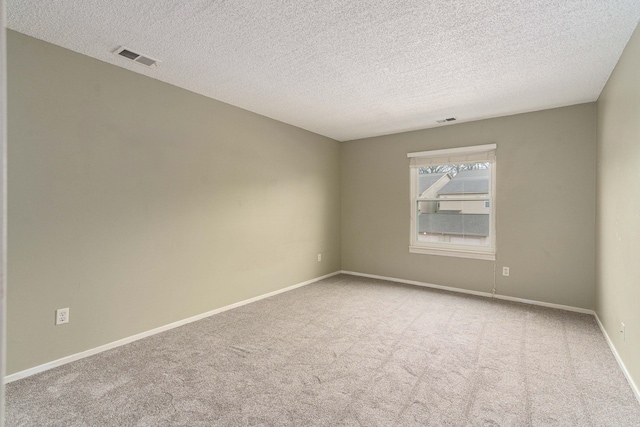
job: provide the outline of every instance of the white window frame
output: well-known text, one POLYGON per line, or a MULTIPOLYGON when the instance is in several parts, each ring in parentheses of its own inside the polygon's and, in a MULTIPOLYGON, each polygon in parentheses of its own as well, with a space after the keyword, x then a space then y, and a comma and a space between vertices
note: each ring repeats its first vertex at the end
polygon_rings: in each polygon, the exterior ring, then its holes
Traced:
POLYGON ((496 256, 496 205, 495 201, 496 183, 496 144, 481 145, 447 149, 408 153, 407 156, 410 160, 410 240, 409 251, 413 253, 477 259, 494 261, 496 256), (490 228, 489 245, 481 247, 469 245, 446 243, 422 242, 417 240, 417 229, 418 177, 420 158, 439 164, 486 162, 491 163, 489 198, 484 200, 489 201, 490 207, 490 228))

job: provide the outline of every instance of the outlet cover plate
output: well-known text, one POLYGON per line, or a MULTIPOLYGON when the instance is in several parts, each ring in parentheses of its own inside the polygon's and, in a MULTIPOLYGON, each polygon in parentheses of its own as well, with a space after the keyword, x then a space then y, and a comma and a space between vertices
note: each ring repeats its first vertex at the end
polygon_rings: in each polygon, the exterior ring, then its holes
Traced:
POLYGON ((56 310, 56 314, 55 325, 59 325, 64 324, 69 322, 69 308, 61 308, 63 309, 58 309, 56 310))

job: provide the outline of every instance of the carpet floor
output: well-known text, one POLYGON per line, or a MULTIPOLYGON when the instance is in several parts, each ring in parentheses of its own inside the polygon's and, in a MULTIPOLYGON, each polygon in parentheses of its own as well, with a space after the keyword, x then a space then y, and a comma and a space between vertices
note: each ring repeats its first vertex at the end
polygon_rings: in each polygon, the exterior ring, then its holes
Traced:
POLYGON ((351 276, 342 275, 225 312, 7 385, 7 426, 483 426, 640 426, 640 407, 592 316, 351 276))

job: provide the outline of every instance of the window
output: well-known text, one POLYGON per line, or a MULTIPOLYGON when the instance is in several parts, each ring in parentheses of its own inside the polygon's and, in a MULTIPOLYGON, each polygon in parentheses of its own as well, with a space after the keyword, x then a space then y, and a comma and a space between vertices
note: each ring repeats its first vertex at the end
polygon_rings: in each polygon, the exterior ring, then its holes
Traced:
POLYGON ((494 197, 496 166, 495 154, 496 144, 460 148, 409 153, 411 181, 411 225, 410 252, 471 258, 495 260, 495 204, 494 197))

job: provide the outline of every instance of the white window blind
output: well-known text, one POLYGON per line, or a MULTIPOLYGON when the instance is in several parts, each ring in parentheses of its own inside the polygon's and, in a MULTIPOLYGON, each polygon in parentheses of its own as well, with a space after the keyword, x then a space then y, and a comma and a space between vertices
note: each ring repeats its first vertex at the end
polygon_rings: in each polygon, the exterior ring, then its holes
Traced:
POLYGON ((495 161, 496 155, 496 144, 483 145, 457 148, 453 149, 433 150, 433 151, 409 153, 407 155, 410 159, 410 164, 411 168, 443 164, 471 163, 476 162, 491 162, 495 161))

